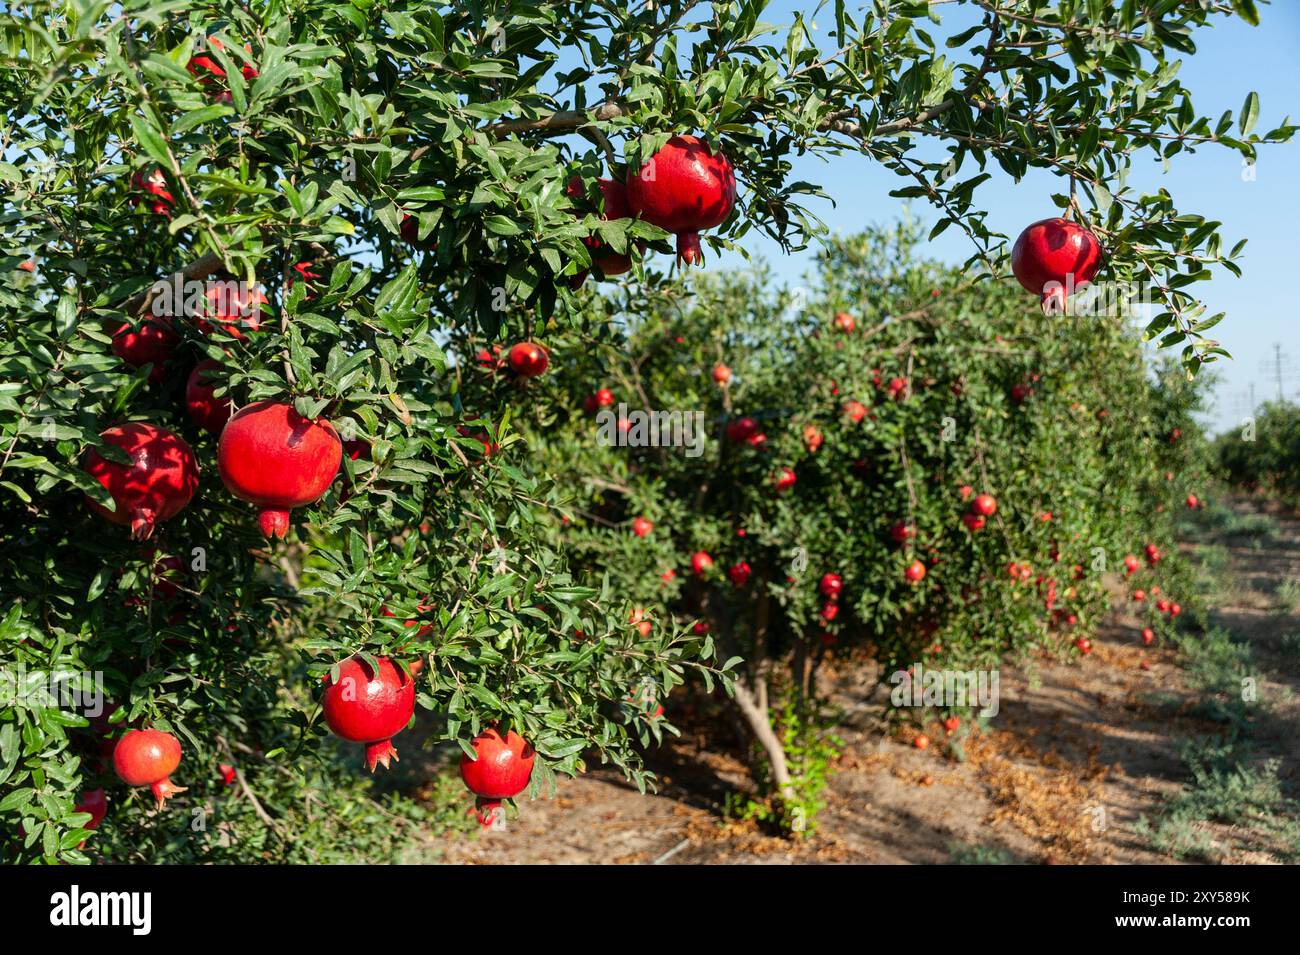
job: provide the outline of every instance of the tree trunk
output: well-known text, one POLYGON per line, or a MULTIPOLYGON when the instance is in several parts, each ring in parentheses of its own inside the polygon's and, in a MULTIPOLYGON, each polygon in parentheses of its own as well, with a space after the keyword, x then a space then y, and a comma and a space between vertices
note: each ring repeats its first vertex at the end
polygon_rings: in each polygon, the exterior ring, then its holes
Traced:
MULTIPOLYGON (((787 804, 793 801, 793 791, 783 745, 772 727, 767 709, 759 705, 756 690, 748 681, 737 679, 734 685, 734 699, 746 723, 769 762, 772 782, 783 803, 787 804)), ((757 682, 765 689, 766 681, 759 678, 757 682)))

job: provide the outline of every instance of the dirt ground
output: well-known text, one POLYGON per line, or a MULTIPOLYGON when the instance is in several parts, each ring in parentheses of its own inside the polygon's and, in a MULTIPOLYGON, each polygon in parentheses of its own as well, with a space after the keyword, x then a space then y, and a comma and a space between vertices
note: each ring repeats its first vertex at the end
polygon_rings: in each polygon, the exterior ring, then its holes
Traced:
MULTIPOLYGON (((443 861, 462 863, 950 863, 956 856, 982 862, 990 852, 1025 863, 1170 863, 1133 828, 1140 815, 1150 815, 1186 783, 1178 740, 1214 729, 1189 712, 1196 698, 1170 649, 1141 647, 1136 618, 1125 610, 1114 613, 1094 639, 1090 656, 1061 661, 1045 656, 1001 673, 1001 711, 982 731, 961 740, 966 760, 957 762, 936 745, 922 751, 886 734, 881 721, 883 691, 869 697, 871 675, 861 673, 861 684, 839 681, 832 697, 846 714, 838 733, 846 745, 830 780, 817 831, 805 840, 787 840, 766 833, 755 823, 730 821, 720 812, 724 795, 748 787, 746 767, 726 749, 727 730, 692 731, 655 753, 650 764, 661 779, 660 794, 643 796, 611 771, 595 769, 579 779, 561 781, 556 798, 521 803, 521 815, 500 831, 448 836, 437 845, 443 861)), ((1216 621, 1250 641, 1261 671, 1261 693, 1293 692, 1260 730, 1265 745, 1282 759, 1281 776, 1293 785, 1300 760, 1300 706, 1295 667, 1282 659, 1281 632, 1297 629, 1295 617, 1283 622, 1272 612, 1281 580, 1300 581, 1300 521, 1275 513, 1279 531, 1271 540, 1219 538, 1228 551, 1231 601, 1218 608, 1216 621)), ((1270 862, 1269 855, 1247 848, 1229 826, 1203 824, 1227 863, 1270 862)), ((1229 505, 1241 514, 1261 507, 1236 499, 1229 505)), ((946 735, 937 725, 927 730, 936 743, 946 735)))

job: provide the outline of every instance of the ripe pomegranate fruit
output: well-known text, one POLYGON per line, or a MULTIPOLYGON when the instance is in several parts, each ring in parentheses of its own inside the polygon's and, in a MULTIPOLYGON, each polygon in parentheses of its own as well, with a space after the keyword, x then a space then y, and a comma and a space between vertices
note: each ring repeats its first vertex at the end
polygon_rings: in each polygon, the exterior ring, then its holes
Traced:
POLYGON ((738 443, 750 440, 757 432, 757 423, 751 417, 744 417, 731 421, 726 426, 726 435, 729 440, 738 443))
POLYGON ((783 467, 772 477, 772 483, 775 490, 779 493, 783 493, 794 485, 797 479, 794 471, 788 467, 783 467))
POLYGON ((98 828, 107 812, 107 802, 105 789, 99 788, 85 793, 81 797, 74 810, 79 813, 89 813, 92 818, 84 824, 83 828, 92 830, 98 828))
POLYGON ((714 382, 724 387, 730 382, 732 375, 731 369, 726 364, 716 364, 712 371, 712 375, 714 382))
POLYGON ((811 453, 815 453, 821 446, 824 440, 823 435, 819 428, 810 423, 804 425, 802 429, 802 436, 805 447, 811 453))
POLYGON ((167 186, 167 181, 161 167, 154 167, 147 171, 142 169, 133 174, 130 181, 132 191, 147 193, 153 200, 145 200, 136 195, 131 196, 130 201, 132 205, 147 201, 151 214, 170 217, 175 201, 167 186))
POLYGON ((823 620, 827 622, 833 621, 837 617, 839 610, 839 603, 832 601, 828 601, 822 607, 820 611, 820 615, 823 620))
POLYGON ((191 420, 199 427, 214 434, 220 434, 232 411, 231 402, 227 397, 216 397, 215 391, 220 381, 221 363, 214 360, 206 360, 196 365, 188 378, 186 390, 186 407, 191 420))
POLYGON ((954 716, 950 716, 944 720, 943 725, 946 732, 950 734, 956 731, 960 726, 960 718, 954 716))
MULTIPOLYGON (((588 249, 591 261, 604 277, 614 276, 628 272, 633 267, 629 254, 617 252, 597 236, 592 234, 583 240, 588 249)), ((627 190, 623 183, 616 180, 602 178, 598 180, 603 204, 600 217, 607 221, 630 218, 631 214, 628 203, 627 190)), ((568 181, 566 192, 571 199, 580 200, 586 196, 582 180, 575 176, 568 181)), ((571 280, 571 286, 577 288, 584 282, 588 273, 584 269, 571 280)))
POLYGON ((171 358, 179 340, 172 326, 171 319, 166 316, 152 316, 143 320, 138 328, 129 322, 123 324, 114 332, 111 349, 125 364, 137 368, 151 363, 150 382, 157 383, 165 373, 165 365, 171 358))
POLYGON ((638 607, 632 610, 629 615, 629 623, 634 624, 641 637, 648 637, 652 630, 652 623, 648 618, 648 613, 644 608, 638 607))
POLYGON ((1142 641, 1144 645, 1151 645, 1155 639, 1154 631, 1148 627, 1142 629, 1141 634, 1142 641))
POLYGON ((596 413, 598 410, 612 406, 615 402, 615 397, 612 391, 608 388, 600 388, 584 400, 584 409, 589 413, 596 413))
POLYGON ((244 341, 248 338, 241 329, 241 325, 255 332, 261 326, 262 309, 269 301, 261 287, 250 287, 231 276, 227 276, 210 284, 204 294, 203 318, 196 318, 195 325, 204 335, 211 335, 217 328, 238 341, 244 341))
POLYGON ((262 401, 246 406, 230 419, 221 434, 218 449, 218 466, 223 482, 233 495, 260 507, 259 526, 267 537, 283 537, 288 530, 290 509, 312 503, 324 494, 338 472, 342 456, 342 444, 332 425, 324 417, 311 422, 298 414, 290 404, 270 401, 262 401))
POLYGON ((728 576, 735 587, 740 588, 744 587, 752 573, 752 568, 747 562, 741 561, 731 567, 728 571, 728 576))
POLYGON ((228 786, 233 784, 237 780, 237 775, 234 766, 227 764, 219 764, 218 768, 223 784, 228 786))
POLYGON ((975 497, 972 503, 972 511, 977 514, 986 517, 992 516, 997 511, 997 504, 995 498, 987 494, 980 494, 975 497))
POLYGON ((925 564, 918 560, 914 560, 905 568, 904 575, 909 582, 915 583, 920 581, 926 576, 927 570, 925 564))
POLYGON ((915 536, 915 528, 905 522, 900 521, 893 525, 890 530, 890 536, 896 543, 903 544, 915 536))
POLYGON ((543 347, 533 342, 521 342, 512 347, 508 356, 508 364, 512 371, 519 376, 525 378, 535 377, 542 374, 547 368, 549 364, 549 355, 543 347))
POLYGON ((1193 509, 1197 508, 1199 504, 1199 498, 1194 494, 1188 494, 1186 498, 1186 504, 1188 508, 1193 509))
POLYGON ((1132 600, 1135 602, 1141 602, 1145 601, 1147 595, 1144 589, 1135 589, 1132 594, 1132 600))
POLYGON ((1090 654, 1092 650, 1091 642, 1087 638, 1081 637, 1074 641, 1074 646, 1079 650, 1081 654, 1086 655, 1090 654))
POLYGON ((1138 570, 1140 563, 1137 557, 1133 555, 1129 555, 1124 558, 1124 564, 1126 569, 1126 573, 1130 575, 1138 570))
POLYGON ((632 528, 634 533, 637 537, 645 537, 654 529, 654 523, 644 517, 639 516, 633 522, 632 528))
POLYGON ((328 682, 322 700, 323 715, 331 731, 343 739, 366 744, 366 764, 371 773, 379 763, 388 769, 391 759, 399 758, 390 738, 406 727, 413 714, 415 697, 414 681, 385 657, 377 658, 377 670, 372 673, 363 660, 351 656, 338 665, 338 682, 328 682))
POLYGON ((696 551, 691 558, 691 566, 694 573, 698 576, 704 576, 713 566, 713 559, 707 552, 701 551, 696 551))
POLYGON ((136 787, 149 786, 160 810, 168 799, 186 788, 174 786, 169 777, 179 765, 182 755, 180 743, 172 734, 158 730, 130 730, 114 745, 113 764, 117 776, 128 785, 136 787))
POLYGON ((840 575, 830 572, 824 574, 819 583, 819 589, 823 596, 832 600, 836 599, 842 591, 843 587, 843 582, 840 575))
MULTIPOLYGON (((226 72, 214 58, 203 52, 192 57, 187 65, 187 69, 203 86, 208 87, 218 80, 225 80, 226 72)), ((246 81, 250 81, 259 75, 258 70, 250 64, 243 64, 239 70, 246 81)), ((208 37, 205 42, 209 48, 224 52, 224 45, 217 37, 208 37)), ((251 52, 251 46, 245 43, 245 50, 251 52)))
POLYGON ((1066 306, 1066 285, 1072 280, 1073 286, 1092 281, 1101 266, 1101 246, 1096 236, 1085 227, 1061 218, 1050 218, 1030 224, 1019 236, 1012 250, 1012 269, 1019 282, 1027 291, 1041 295, 1044 313, 1064 313, 1066 306))
POLYGON ((130 525, 132 539, 143 540, 151 536, 156 524, 172 518, 190 502, 198 484, 198 466, 192 450, 185 441, 166 429, 149 424, 134 422, 104 431, 100 436, 103 441, 124 451, 132 462, 128 465, 107 461, 94 447, 87 452, 83 469, 108 490, 116 505, 114 512, 87 497, 87 502, 92 510, 116 524, 130 525))
POLYGON ((978 514, 972 512, 968 512, 962 516, 962 521, 971 532, 983 529, 987 524, 986 518, 978 514))
POLYGON ((851 400, 844 403, 842 410, 843 415, 849 419, 852 423, 857 424, 863 420, 867 413, 867 407, 857 400, 851 400))
POLYGON ((720 225, 731 213, 736 203, 736 183, 733 167, 724 153, 713 153, 706 144, 694 136, 680 135, 674 137, 655 153, 627 183, 628 209, 635 215, 677 236, 677 253, 680 261, 689 266, 703 262, 699 231, 720 225))
POLYGON ((915 748, 923 750, 928 748, 930 744, 929 737, 923 734, 920 734, 913 739, 913 745, 915 748))
POLYGON ((834 317, 833 324, 834 328, 846 334, 854 331, 856 326, 855 318, 851 314, 844 312, 838 312, 834 317))
POLYGON ((472 760, 468 754, 463 755, 460 764, 461 777, 465 785, 477 796, 481 807, 484 801, 497 801, 513 798, 527 789, 536 755, 527 742, 511 729, 504 739, 495 728, 489 727, 472 741, 475 756, 472 760))

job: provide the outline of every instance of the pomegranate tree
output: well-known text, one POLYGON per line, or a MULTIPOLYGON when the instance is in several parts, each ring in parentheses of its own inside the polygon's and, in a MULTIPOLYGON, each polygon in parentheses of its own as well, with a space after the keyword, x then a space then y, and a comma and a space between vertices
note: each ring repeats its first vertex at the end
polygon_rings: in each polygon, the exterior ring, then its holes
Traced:
MULTIPOLYGON (((701 259, 700 229, 733 246, 812 247, 827 200, 871 208, 872 195, 824 195, 795 157, 883 167, 996 256, 998 223, 974 159, 1027 180, 1096 236, 1120 278, 1157 275, 1154 335, 1179 346, 1188 371, 1218 353, 1183 274, 1235 265, 1217 226, 1162 194, 1143 197, 1123 174, 1145 154, 1175 161, 1169 142, 1215 129, 1171 67, 1195 31, 1252 4, 1161 4, 1160 31, 1117 32, 1088 70, 1033 52, 1072 27, 1027 22, 1028 0, 984 4, 986 24, 952 50, 934 47, 969 26, 857 12, 836 26, 835 45, 758 37, 749 13, 703 17, 698 6, 590 0, 546 19, 512 5, 345 4, 346 18, 273 4, 154 9, 133 1, 75 16, 39 0, 6 6, 0 25, 5 50, 21 50, 4 164, 2 433, 0 575, 15 591, 0 631, 0 658, 28 669, 102 674, 118 732, 154 721, 184 743, 192 798, 221 820, 220 838, 149 820, 140 799, 120 800, 81 853, 67 837, 75 804, 107 776, 99 724, 0 704, 0 748, 17 768, 0 783, 0 857, 25 862, 390 861, 394 818, 428 819, 393 792, 378 812, 364 770, 317 758, 313 694, 326 667, 355 655, 422 662, 416 700, 433 711, 430 746, 464 744, 481 726, 510 726, 534 748, 538 775, 575 775, 595 753, 639 787, 653 785, 640 753, 670 730, 674 707, 623 707, 632 688, 738 675, 754 722, 807 742, 816 716, 758 691, 779 662, 802 693, 824 659, 877 638, 882 662, 910 658, 924 623, 949 654, 975 654, 954 632, 1041 634, 1027 590, 995 570, 1016 559, 1050 578, 1052 536, 1071 567, 1085 542, 1135 552, 1148 539, 1165 555, 1137 573, 1166 574, 1179 549, 1130 498, 1131 538, 1092 540, 1091 511, 1058 479, 1067 459, 1098 487, 1127 488, 1099 441, 1143 459, 1131 436, 1191 428, 1182 420, 1136 421, 1143 390, 1121 374, 1129 349, 1105 327, 1074 356, 1108 354, 1109 403, 1068 370, 1038 324, 1015 324, 990 292, 928 267, 881 285, 897 262, 862 257, 880 237, 829 243, 830 286, 799 304, 729 275, 730 292, 628 273, 613 295, 570 286, 577 266, 672 232, 683 263, 701 259), (234 412, 221 437, 142 470, 95 439, 126 421, 192 435, 184 378, 201 361, 220 361, 234 412), (595 413, 644 391, 663 409, 707 409, 702 454, 692 458, 663 447, 594 450, 595 413), (338 437, 367 442, 298 543, 252 546, 245 510, 215 478, 253 502, 270 534, 285 533, 291 509, 326 495, 340 464, 338 437), (480 372, 476 349, 537 335, 556 359, 525 387, 492 346, 480 372), (998 527, 968 534, 952 489, 972 482, 999 495, 998 527), (1034 372, 1044 376, 1010 422, 971 406, 1034 372), (154 539, 155 555, 80 504, 86 491, 154 539), (152 598, 159 555, 181 558, 188 570, 171 599, 152 598), (723 573, 685 573, 694 549, 752 571, 739 589, 723 573), (816 584, 827 571, 843 577, 832 621, 816 584), (257 289, 274 321, 235 318, 257 289), (234 298, 190 293, 213 280, 239 282, 234 298), (886 535, 898 519, 917 527, 905 550, 886 535), (897 571, 914 558, 930 569, 916 588, 897 571), (742 659, 724 671, 713 654, 730 642, 742 659), (659 525, 643 539, 627 530, 638 513, 659 525), (935 445, 945 415, 958 421, 956 440, 935 445), (1054 521, 1024 531, 1022 518, 1048 508, 1054 521), (588 184, 580 204, 565 194, 572 175, 588 184), (720 428, 749 419, 751 429, 726 441, 720 428), (219 765, 238 765, 237 785, 222 786, 219 765), (837 311, 854 316, 853 333, 834 332, 837 311), (772 482, 784 467, 799 480, 780 493, 772 482), (720 361, 734 371, 724 388, 709 373, 720 361), (764 607, 768 638, 750 639, 764 607), (175 342, 153 321, 171 314, 175 342), (1084 408, 1060 406, 1071 388, 1084 408)), ((1288 123, 1261 135, 1252 109, 1215 141, 1249 159, 1292 134, 1288 123)), ((1088 611, 1088 583, 1061 581, 1060 605, 1088 611)))
MULTIPOLYGON (((836 240, 802 313, 792 318, 784 309, 791 293, 745 272, 693 278, 687 307, 677 286, 665 287, 622 337, 574 344, 552 384, 575 405, 597 380, 613 377, 650 407, 699 407, 713 439, 699 457, 603 445, 588 438, 589 420, 574 407, 538 410, 538 421, 569 423, 529 429, 530 463, 579 496, 567 522, 552 522, 557 547, 568 547, 656 626, 697 625, 742 660, 734 686, 737 713, 749 729, 776 819, 789 807, 815 811, 815 780, 801 775, 801 754, 832 746, 817 715, 819 672, 832 659, 837 675, 861 664, 856 652, 868 648, 881 678, 915 664, 960 670, 997 667, 1005 652, 1074 651, 1073 641, 1088 633, 1110 598, 1094 553, 1099 547, 1115 566, 1164 518, 1140 507, 1153 463, 1172 452, 1166 429, 1147 423, 1154 401, 1137 342, 1118 326, 1041 337, 1041 317, 1026 312, 1017 290, 995 282, 968 287, 961 272, 918 261, 906 228, 836 240), (633 546, 623 529, 640 513, 672 514, 633 546), (845 334, 836 314, 913 317, 863 321, 873 332, 845 334), (718 389, 709 373, 723 353, 742 388, 718 389), (1008 382, 1031 381, 1034 398, 1006 414, 1008 382), (1120 392, 1129 399, 1104 420, 1091 412, 1120 392), (941 438, 934 424, 951 417, 956 431, 941 438), (1003 410, 990 415, 987 395, 1003 410), (962 295, 928 293, 962 287, 962 295)), ((922 721, 925 714, 903 710, 900 721, 922 721)))

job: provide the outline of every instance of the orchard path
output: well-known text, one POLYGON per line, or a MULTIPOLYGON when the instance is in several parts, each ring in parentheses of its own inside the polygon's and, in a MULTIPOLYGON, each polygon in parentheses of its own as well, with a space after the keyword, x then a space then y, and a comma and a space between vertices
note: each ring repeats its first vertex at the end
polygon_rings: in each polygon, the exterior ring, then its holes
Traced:
MULTIPOLYGON (((726 791, 744 791, 749 781, 725 718, 693 713, 690 704, 677 703, 675 714, 684 735, 652 756, 651 766, 661 778, 660 794, 643 797, 611 771, 596 768, 580 779, 561 781, 556 798, 521 803, 522 815, 501 832, 447 835, 436 843, 436 858, 455 863, 943 863, 991 859, 1037 863, 1169 863, 1133 827, 1139 817, 1159 811, 1186 783, 1187 770, 1179 756, 1179 740, 1215 729, 1192 712, 1197 699, 1171 649, 1141 647, 1135 618, 1123 608, 1112 613, 1093 640, 1092 655, 1065 661, 1045 656, 1002 672, 1001 712, 984 731, 964 740, 965 761, 948 759, 937 744, 922 752, 881 730, 883 691, 868 695, 873 675, 860 673, 858 684, 836 673, 834 700, 844 711, 844 750, 825 794, 826 806, 814 836, 797 843, 765 834, 757 824, 724 820, 720 810, 726 791), (709 742, 702 731, 705 718, 712 722, 709 742)), ((1294 647, 1283 648, 1281 634, 1300 630, 1300 619, 1275 614, 1277 587, 1287 578, 1300 584, 1300 521, 1275 514, 1277 533, 1268 540, 1217 537, 1229 554, 1230 598, 1213 620, 1252 643, 1263 693, 1293 692, 1259 727, 1262 745, 1282 760, 1281 777, 1294 786, 1300 758, 1300 691, 1294 647)), ((1198 823, 1226 862, 1269 862, 1270 854, 1248 846, 1231 826, 1198 823)), ((1263 509, 1243 499, 1228 502, 1239 515, 1263 509)), ((937 743, 946 734, 935 725, 926 731, 937 743)))

